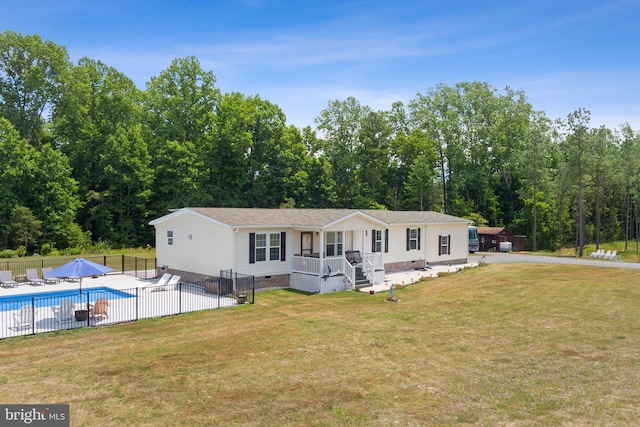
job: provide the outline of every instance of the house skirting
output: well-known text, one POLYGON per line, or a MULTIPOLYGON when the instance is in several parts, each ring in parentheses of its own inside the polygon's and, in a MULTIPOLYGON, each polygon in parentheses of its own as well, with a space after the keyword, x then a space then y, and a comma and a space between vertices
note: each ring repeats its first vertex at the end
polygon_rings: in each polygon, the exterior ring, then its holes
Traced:
MULTIPOLYGON (((384 263, 385 273, 389 273, 393 272, 402 271, 412 270, 425 267, 425 260, 410 260, 412 261, 407 261, 392 263, 384 263)), ((461 259, 452 260, 433 262, 429 261, 429 265, 447 265, 464 264, 468 262, 466 258, 461 259)))
POLYGON ((260 276, 256 276, 254 280, 256 290, 260 289, 273 288, 284 288, 290 286, 290 274, 284 274, 282 275, 260 276))

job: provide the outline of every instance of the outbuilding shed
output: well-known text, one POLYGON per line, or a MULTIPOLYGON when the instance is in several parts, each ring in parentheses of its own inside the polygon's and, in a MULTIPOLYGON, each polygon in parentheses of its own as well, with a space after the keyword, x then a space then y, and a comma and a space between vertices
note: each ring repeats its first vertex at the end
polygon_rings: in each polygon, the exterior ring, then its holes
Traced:
POLYGON ((479 250, 482 251, 496 252, 500 251, 500 243, 505 242, 511 242, 512 250, 516 252, 525 250, 525 244, 526 236, 515 235, 504 227, 477 227, 479 243, 479 250))

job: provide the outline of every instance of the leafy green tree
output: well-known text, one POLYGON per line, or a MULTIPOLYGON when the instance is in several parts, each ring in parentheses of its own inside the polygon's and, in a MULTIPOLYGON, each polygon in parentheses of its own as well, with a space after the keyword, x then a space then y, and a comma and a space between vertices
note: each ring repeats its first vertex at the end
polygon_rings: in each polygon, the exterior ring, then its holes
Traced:
MULTIPOLYGON (((24 204, 24 196, 29 194, 25 185, 31 179, 30 175, 34 169, 33 160, 33 149, 25 140, 21 138, 18 132, 10 122, 4 118, 0 118, 0 189, 0 223, 8 224, 15 207, 24 204)), ((0 230, 0 244, 5 247, 8 245, 7 230, 3 226, 0 230)))
POLYGON ((251 144, 248 155, 248 185, 244 190, 246 206, 254 207, 278 207, 287 197, 284 179, 290 172, 286 157, 287 143, 284 138, 286 126, 286 118, 281 109, 275 105, 256 96, 248 100, 253 105, 251 118, 248 129, 251 136, 251 144))
POLYGON ((577 230, 576 247, 578 256, 582 257, 585 244, 585 189, 589 175, 593 151, 591 146, 592 140, 590 137, 588 125, 590 118, 590 111, 583 109, 579 109, 568 115, 564 127, 567 133, 564 141, 561 145, 563 154, 567 167, 565 168, 566 178, 570 181, 574 183, 576 190, 576 223, 577 230))
POLYGON ((296 194, 296 206, 310 208, 332 208, 337 206, 336 186, 333 177, 332 166, 326 157, 321 154, 323 142, 317 137, 316 132, 308 126, 302 129, 302 138, 306 153, 304 169, 307 175, 305 187, 299 189, 300 192, 296 194))
POLYGON ((104 170, 103 182, 101 186, 102 199, 100 204, 93 207, 98 211, 95 217, 103 219, 99 224, 100 235, 103 239, 117 246, 128 247, 151 241, 150 231, 147 225, 149 219, 146 205, 151 195, 151 185, 153 177, 150 166, 150 156, 139 126, 128 129, 119 126, 114 135, 108 138, 105 153, 100 157, 104 170))
POLYGON ((357 170, 361 166, 358 162, 357 153, 360 144, 359 137, 363 120, 371 111, 370 107, 361 105, 355 98, 350 97, 343 101, 334 100, 328 103, 327 107, 315 119, 318 129, 322 134, 322 153, 332 166, 332 178, 335 183, 335 193, 337 197, 337 207, 352 208, 360 193, 357 177, 357 170))
POLYGON ((220 186, 219 177, 224 173, 221 168, 221 159, 217 157, 220 129, 215 115, 221 101, 220 91, 215 87, 216 79, 212 72, 203 70, 197 58, 191 56, 173 60, 168 68, 164 70, 156 77, 152 77, 146 88, 144 95, 144 106, 146 119, 145 136, 152 159, 152 164, 158 168, 155 182, 152 189, 155 201, 152 208, 154 215, 164 215, 167 209, 191 205, 220 205, 219 195, 228 195, 229 189, 220 186), (172 179, 177 185, 171 185, 172 179))
POLYGON ((356 168, 355 175, 360 191, 356 204, 357 207, 365 208, 376 204, 384 207, 390 198, 389 189, 389 169, 391 161, 391 151, 392 129, 389 123, 387 115, 383 112, 375 112, 371 111, 361 119, 360 129, 357 136, 358 144, 355 152, 356 168))
POLYGON ((153 157, 154 176, 153 185, 154 191, 150 203, 152 215, 159 216, 166 214, 168 210, 187 206, 206 205, 206 198, 197 197, 205 191, 201 186, 205 170, 204 161, 195 148, 194 144, 189 141, 182 142, 172 141, 167 141, 164 145, 158 148, 153 157))
MULTIPOLYGON (((628 243, 631 236, 631 219, 632 207, 640 198, 640 132, 634 131, 628 124, 624 124, 620 130, 620 160, 617 162, 620 166, 620 173, 617 177, 619 182, 621 182, 624 189, 624 207, 625 213, 624 218, 625 232, 624 230, 625 250, 628 250, 628 243)), ((612 231, 612 239, 616 233, 612 231)), ((615 227, 615 222, 613 222, 611 227, 615 227)))
POLYGON ((35 216, 42 224, 42 240, 53 244, 57 247, 63 248, 77 246, 82 232, 76 221, 76 215, 81 204, 78 194, 78 184, 71 176, 72 172, 67 158, 60 151, 53 148, 50 144, 42 145, 41 150, 33 152, 33 161, 34 167, 29 184, 29 190, 24 199, 31 206, 35 216))
POLYGON ((253 142, 250 127, 255 106, 252 100, 237 92, 223 94, 218 105, 214 126, 215 132, 210 141, 210 147, 202 154, 208 174, 206 187, 213 206, 241 207, 246 206, 243 192, 250 186, 249 168, 249 157, 253 142))
POLYGON ((442 210, 442 200, 439 196, 437 170, 438 158, 434 141, 428 138, 426 134, 420 129, 414 129, 410 135, 406 135, 402 132, 398 133, 394 140, 392 153, 398 173, 404 185, 404 206, 410 210, 442 210))
POLYGON ((219 90, 215 87, 216 79, 212 72, 203 70, 197 58, 192 56, 174 59, 168 68, 160 72, 159 76, 152 77, 146 88, 144 100, 145 109, 148 113, 148 130, 152 133, 154 145, 150 148, 155 149, 157 144, 162 144, 166 141, 192 142, 197 148, 204 144, 206 135, 213 131, 214 116, 219 102, 220 94, 219 90))
MULTIPOLYGON (((131 80, 121 73, 99 61, 82 58, 71 71, 70 78, 65 82, 63 95, 54 111, 54 124, 56 144, 68 158, 72 169, 72 175, 78 183, 78 191, 81 203, 77 216, 79 224, 96 239, 122 241, 113 234, 113 219, 104 203, 109 201, 109 195, 104 193, 113 177, 107 176, 107 166, 105 159, 114 157, 109 151, 114 145, 110 142, 117 134, 137 132, 141 118, 140 93, 131 80)), ((145 215, 132 219, 143 224, 145 215)), ((148 162, 146 158, 140 161, 148 162)))
POLYGON ((612 131, 603 126, 590 131, 591 144, 594 160, 592 164, 591 174, 594 188, 593 189, 595 201, 595 210, 594 214, 595 218, 595 236, 596 248, 600 246, 601 238, 603 204, 606 200, 606 196, 607 190, 613 189, 614 183, 615 169, 618 157, 617 154, 617 142, 612 131))
POLYGON ((50 41, 43 41, 39 35, 24 35, 8 30, 0 34, 0 116, 8 119, 24 139, 31 144, 35 145, 39 143, 37 136, 45 121, 44 114, 54 106, 61 93, 61 86, 71 65, 65 48, 50 41))
POLYGON ((28 251, 32 251, 36 247, 37 239, 41 234, 41 221, 37 220, 29 208, 19 205, 14 208, 6 227, 8 236, 9 246, 16 249, 22 246, 28 251))
MULTIPOLYGON (((552 134, 552 125, 550 121, 543 113, 538 112, 533 114, 531 123, 524 141, 523 149, 516 155, 515 161, 522 179, 521 197, 524 202, 524 210, 516 220, 521 226, 522 233, 530 236, 531 242, 531 247, 534 252, 538 250, 539 221, 538 217, 539 201, 540 196, 548 195, 550 182, 553 177, 554 160, 552 134), (530 217, 530 222, 523 220, 530 217), (530 213, 525 209, 532 208, 530 213)), ((553 249, 552 242, 547 242, 544 249, 553 249)), ((551 219, 547 216, 547 221, 551 219)))

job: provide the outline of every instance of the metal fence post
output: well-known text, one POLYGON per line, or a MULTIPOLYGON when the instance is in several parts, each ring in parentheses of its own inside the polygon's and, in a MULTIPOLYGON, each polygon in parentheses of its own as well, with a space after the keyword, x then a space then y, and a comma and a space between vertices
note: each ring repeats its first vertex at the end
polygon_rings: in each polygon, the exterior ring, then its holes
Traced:
POLYGON ((90 326, 90 296, 88 291, 87 294, 86 302, 87 318, 87 326, 90 326))
POLYGON ((32 326, 32 335, 35 335, 36 331, 35 333, 35 299, 33 296, 31 299, 31 307, 32 313, 31 317, 32 323, 31 328, 32 326))

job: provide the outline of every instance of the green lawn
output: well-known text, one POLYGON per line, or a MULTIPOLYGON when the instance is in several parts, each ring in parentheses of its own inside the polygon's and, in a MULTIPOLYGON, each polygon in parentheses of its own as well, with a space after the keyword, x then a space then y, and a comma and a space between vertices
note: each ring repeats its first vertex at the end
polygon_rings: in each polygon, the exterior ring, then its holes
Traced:
POLYGON ((346 292, 324 295, 308 295, 286 290, 259 292, 253 305, 105 327, 0 341, 0 401, 7 403, 70 403, 72 425, 154 426, 165 425, 315 425, 319 426, 350 425, 444 425, 636 425, 640 424, 640 281, 636 270, 521 264, 493 264, 434 279, 395 291, 401 302, 385 302, 386 296, 346 292))

